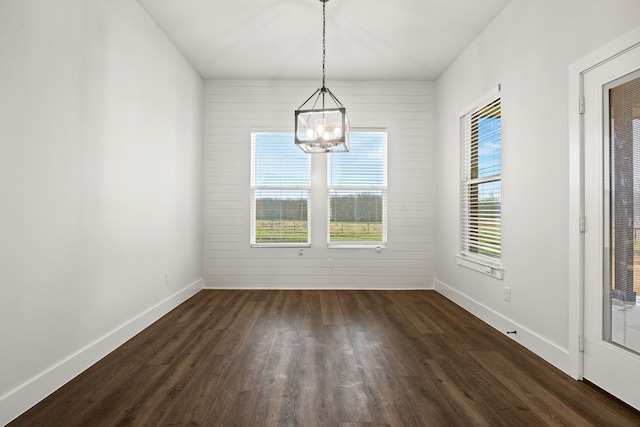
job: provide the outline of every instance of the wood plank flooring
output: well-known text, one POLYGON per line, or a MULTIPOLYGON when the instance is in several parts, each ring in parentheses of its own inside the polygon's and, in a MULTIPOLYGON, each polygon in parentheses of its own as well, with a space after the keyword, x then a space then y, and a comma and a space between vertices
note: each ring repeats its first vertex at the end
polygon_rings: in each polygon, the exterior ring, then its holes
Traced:
POLYGON ((375 426, 640 426, 639 413, 587 383, 577 382, 433 291, 237 291, 203 290, 11 423, 15 426, 375 426))

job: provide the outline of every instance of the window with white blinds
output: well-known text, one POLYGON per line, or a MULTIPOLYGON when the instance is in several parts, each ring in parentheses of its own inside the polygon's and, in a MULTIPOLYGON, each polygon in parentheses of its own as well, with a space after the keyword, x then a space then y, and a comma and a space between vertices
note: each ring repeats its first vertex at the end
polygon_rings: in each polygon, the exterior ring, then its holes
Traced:
POLYGON ((310 226, 309 210, 310 202, 310 157, 294 145, 292 132, 252 132, 251 137, 252 161, 251 174, 251 243, 255 246, 309 246, 310 226))
POLYGON ((492 263, 500 262, 501 256, 501 109, 500 96, 498 91, 461 116, 462 147, 461 182, 461 198, 460 251, 462 256, 469 256, 492 263))
POLYGON ((328 156, 327 167, 328 203, 328 226, 327 233, 329 245, 370 245, 383 246, 387 242, 387 131, 378 129, 368 130, 364 129, 350 132, 350 151, 346 153, 334 153, 328 156))

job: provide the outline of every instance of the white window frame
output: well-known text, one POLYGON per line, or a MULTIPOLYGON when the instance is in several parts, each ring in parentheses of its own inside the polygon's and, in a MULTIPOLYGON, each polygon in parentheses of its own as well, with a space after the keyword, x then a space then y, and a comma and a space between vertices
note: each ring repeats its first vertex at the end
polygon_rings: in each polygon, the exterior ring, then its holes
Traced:
POLYGON ((289 248, 293 247, 306 248, 311 246, 311 226, 312 222, 311 213, 311 160, 309 157, 309 176, 307 185, 256 185, 256 138, 258 134, 290 134, 291 138, 291 147, 296 153, 301 150, 293 144, 294 133, 290 130, 268 129, 251 129, 251 198, 250 221, 251 247, 262 248, 289 248), (256 193, 261 190, 286 191, 290 190, 297 191, 307 191, 307 242, 293 242, 289 243, 283 242, 261 243, 256 242, 256 227, 257 229, 256 214, 257 207, 256 198, 256 193))
MULTIPOLYGON (((493 90, 465 109, 459 114, 461 134, 460 209, 460 247, 456 262, 460 265, 493 277, 499 279, 503 279, 502 252, 502 236, 500 230, 500 244, 499 255, 496 257, 475 253, 469 250, 470 232, 470 216, 469 211, 470 187, 485 183, 500 182, 500 210, 498 214, 500 229, 502 229, 502 175, 501 170, 496 174, 479 178, 471 178, 471 119, 474 114, 501 99, 500 85, 493 90)), ((502 134, 500 130, 500 152, 503 145, 502 134)), ((500 103, 500 114, 502 118, 502 107, 500 103)))
MULTIPOLYGON (((311 247, 313 231, 312 224, 312 205, 312 194, 324 193, 326 202, 325 210, 326 214, 326 248, 375 248, 379 251, 387 246, 387 206, 388 134, 386 128, 351 128, 351 133, 378 132, 383 133, 384 137, 383 150, 383 176, 381 185, 343 185, 329 186, 329 165, 331 157, 341 155, 345 156, 354 155, 354 152, 319 154, 306 154, 309 162, 309 178, 308 185, 257 185, 256 180, 256 136, 261 133, 272 134, 280 133, 291 134, 291 148, 300 151, 293 142, 294 133, 290 130, 272 129, 261 129, 251 128, 251 137, 250 226, 250 246, 256 248, 285 248, 290 247, 306 248, 311 247), (284 243, 256 243, 256 214, 257 208, 256 195, 259 190, 297 190, 308 191, 307 206, 307 230, 308 242, 284 243), (382 240, 370 241, 338 241, 330 242, 330 233, 331 219, 330 215, 331 205, 330 195, 332 190, 375 191, 382 191, 382 240)), ((320 211, 315 213, 321 215, 320 211)))
POLYGON ((328 158, 326 171, 327 191, 327 212, 326 231, 327 247, 330 248, 385 248, 387 244, 387 210, 388 184, 387 180, 388 162, 388 133, 386 128, 351 128, 351 152, 347 153, 342 153, 330 154, 330 156, 354 156, 353 149, 358 144, 357 139, 353 134, 362 133, 379 133, 383 135, 382 172, 382 182, 378 185, 361 185, 357 184, 345 185, 331 185, 330 180, 330 170, 332 157, 328 158), (341 240, 331 241, 331 191, 378 192, 382 192, 382 219, 382 239, 374 241, 365 240, 361 241, 347 240, 341 240))

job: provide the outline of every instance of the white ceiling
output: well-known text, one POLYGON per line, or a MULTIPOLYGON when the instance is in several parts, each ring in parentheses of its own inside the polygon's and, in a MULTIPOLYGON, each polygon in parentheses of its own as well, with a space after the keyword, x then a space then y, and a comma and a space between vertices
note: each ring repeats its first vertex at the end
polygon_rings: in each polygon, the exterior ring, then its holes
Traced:
MULTIPOLYGON (((321 79, 322 61, 322 1, 316 0, 138 0, 204 79, 321 79)), ((510 0, 331 0, 326 4, 327 16, 326 78, 330 80, 435 80, 461 52, 507 4, 510 0)))

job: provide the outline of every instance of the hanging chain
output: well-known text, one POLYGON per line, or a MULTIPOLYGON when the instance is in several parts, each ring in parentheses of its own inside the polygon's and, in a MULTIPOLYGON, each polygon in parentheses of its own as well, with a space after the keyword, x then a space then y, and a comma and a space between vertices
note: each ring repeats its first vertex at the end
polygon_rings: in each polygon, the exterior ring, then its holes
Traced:
POLYGON ((329 1, 327 0, 320 0, 323 4, 323 36, 322 41, 323 45, 322 58, 322 87, 324 90, 325 86, 325 65, 326 59, 325 61, 326 55, 326 1, 329 1))

